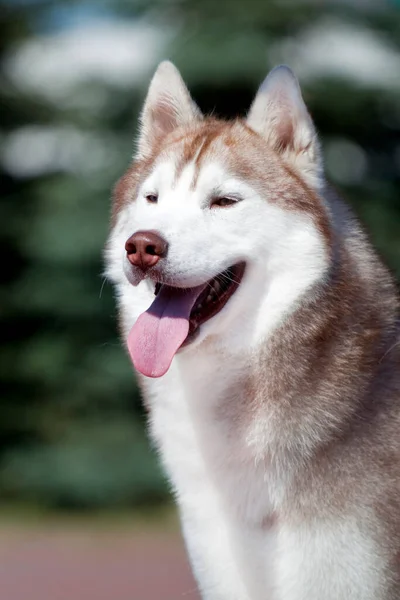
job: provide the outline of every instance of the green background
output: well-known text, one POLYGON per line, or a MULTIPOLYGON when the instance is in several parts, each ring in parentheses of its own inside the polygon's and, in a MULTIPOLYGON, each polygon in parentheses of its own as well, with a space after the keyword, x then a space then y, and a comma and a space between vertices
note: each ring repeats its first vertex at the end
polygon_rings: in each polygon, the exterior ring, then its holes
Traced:
POLYGON ((158 61, 170 57, 178 66, 202 110, 227 117, 245 113, 260 82, 276 63, 289 62, 298 72, 306 100, 322 138, 328 177, 352 205, 370 232, 373 240, 397 276, 400 272, 400 211, 399 188, 400 154, 400 14, 395 2, 346 2, 173 0, 73 2, 16 1, 3 3, 0 26, 2 66, 0 94, 2 122, 0 235, 2 284, 0 294, 1 331, 0 494, 3 503, 29 503, 49 508, 88 509, 159 504, 168 498, 168 489, 146 438, 145 418, 130 365, 118 338, 112 287, 102 279, 102 250, 107 236, 111 187, 129 163, 138 114, 150 76, 158 61), (132 72, 125 56, 126 74, 118 71, 119 42, 124 38, 136 43, 132 53, 132 72), (119 26, 122 35, 110 39, 109 32, 119 26), (116 68, 103 66, 107 64, 114 54, 116 68), (95 31, 101 43, 93 44, 95 31), (89 65, 79 78, 84 63, 89 65))

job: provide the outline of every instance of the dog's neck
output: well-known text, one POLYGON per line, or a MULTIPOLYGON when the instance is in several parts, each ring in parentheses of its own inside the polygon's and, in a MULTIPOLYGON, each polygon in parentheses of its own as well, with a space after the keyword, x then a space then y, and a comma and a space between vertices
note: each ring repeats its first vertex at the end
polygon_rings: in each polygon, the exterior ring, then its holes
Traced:
POLYGON ((390 278, 385 269, 374 256, 368 257, 372 261, 368 267, 375 270, 375 283, 366 280, 358 263, 350 261, 346 246, 342 243, 337 254, 337 260, 326 277, 307 292, 292 311, 259 347, 241 353, 238 348, 221 345, 217 338, 205 340, 199 347, 177 357, 177 366, 182 375, 189 403, 201 403, 201 411, 210 409, 230 420, 237 429, 237 435, 243 435, 254 448, 255 457, 259 460, 265 459, 265 451, 269 449, 281 463, 294 464, 309 458, 338 436, 343 436, 366 412, 371 413, 372 391, 374 381, 382 376, 387 361, 395 359, 390 349, 396 341, 397 300, 390 278), (208 397, 193 392, 202 390, 202 381, 208 397), (210 386, 210 377, 215 383, 210 386))

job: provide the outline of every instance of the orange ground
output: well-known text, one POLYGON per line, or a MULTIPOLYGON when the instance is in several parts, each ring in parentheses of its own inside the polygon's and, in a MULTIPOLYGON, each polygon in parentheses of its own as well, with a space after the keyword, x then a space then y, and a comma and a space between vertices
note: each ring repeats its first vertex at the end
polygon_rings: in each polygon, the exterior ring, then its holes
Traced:
POLYGON ((98 531, 80 527, 20 528, 14 525, 0 529, 0 600, 179 600, 200 600, 189 568, 182 541, 177 533, 158 532, 153 530, 140 533, 124 529, 98 531))

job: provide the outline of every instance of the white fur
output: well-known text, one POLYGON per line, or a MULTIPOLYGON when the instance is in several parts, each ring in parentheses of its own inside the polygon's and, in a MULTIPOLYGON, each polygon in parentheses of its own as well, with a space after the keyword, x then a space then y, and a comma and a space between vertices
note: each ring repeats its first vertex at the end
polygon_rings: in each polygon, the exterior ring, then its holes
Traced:
POLYGON ((381 598, 385 588, 383 578, 383 561, 379 561, 373 541, 361 532, 353 518, 347 516, 346 520, 319 523, 314 529, 302 526, 293 529, 283 526, 280 533, 280 542, 278 546, 276 569, 277 577, 280 583, 278 599, 289 600, 360 600, 381 598))

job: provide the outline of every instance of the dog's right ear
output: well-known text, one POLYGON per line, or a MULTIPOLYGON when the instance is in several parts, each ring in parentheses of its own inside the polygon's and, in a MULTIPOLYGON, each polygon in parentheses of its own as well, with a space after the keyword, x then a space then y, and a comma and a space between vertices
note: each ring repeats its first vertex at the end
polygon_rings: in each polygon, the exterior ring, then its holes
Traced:
POLYGON ((186 125, 202 118, 201 112, 193 101, 187 88, 179 72, 171 62, 163 61, 157 68, 150 85, 141 116, 141 128, 138 141, 138 157, 143 158, 151 154, 155 146, 160 140, 179 126, 186 125))
POLYGON ((315 187, 319 187, 323 181, 322 170, 322 157, 316 131, 303 99, 298 81, 291 70, 287 66, 283 65, 272 70, 262 84, 250 109, 247 122, 250 127, 262 135, 270 146, 288 161, 297 167, 309 184, 315 187))

